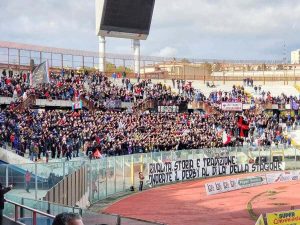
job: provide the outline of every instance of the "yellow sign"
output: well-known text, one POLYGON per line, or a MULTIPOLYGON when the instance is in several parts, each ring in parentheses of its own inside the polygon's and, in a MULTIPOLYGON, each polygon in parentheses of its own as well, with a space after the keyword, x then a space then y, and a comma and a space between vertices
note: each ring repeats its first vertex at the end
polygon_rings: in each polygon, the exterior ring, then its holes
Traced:
POLYGON ((265 225, 263 217, 263 215, 260 215, 260 216, 257 221, 255 225, 265 225))
POLYGON ((300 210, 292 210, 290 211, 274 213, 268 213, 267 215, 267 219, 268 225, 300 225, 300 210))

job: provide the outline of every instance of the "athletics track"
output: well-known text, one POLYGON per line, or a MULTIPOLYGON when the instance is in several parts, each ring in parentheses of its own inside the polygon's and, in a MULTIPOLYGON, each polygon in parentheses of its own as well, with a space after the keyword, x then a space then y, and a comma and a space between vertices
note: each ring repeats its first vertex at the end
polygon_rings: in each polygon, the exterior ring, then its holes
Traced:
MULTIPOLYGON (((213 178, 176 184, 156 188, 132 195, 113 204, 104 210, 105 213, 116 214, 128 217, 171 225, 202 225, 255 225, 255 220, 251 219, 250 215, 259 215, 262 213, 282 211, 291 209, 291 207, 300 208, 300 181, 273 184, 239 190, 216 195, 207 196, 204 186, 205 183, 228 179, 228 177, 213 178), (254 211, 250 214, 248 210, 250 202, 254 211)), ((250 174, 236 176, 239 177, 252 176, 250 174)))

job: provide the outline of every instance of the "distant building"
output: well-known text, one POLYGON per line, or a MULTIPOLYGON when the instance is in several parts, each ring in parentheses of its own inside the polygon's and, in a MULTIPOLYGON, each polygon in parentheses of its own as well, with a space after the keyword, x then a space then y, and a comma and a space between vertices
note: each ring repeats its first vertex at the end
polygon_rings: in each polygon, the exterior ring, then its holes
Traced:
POLYGON ((291 54, 291 64, 300 64, 300 49, 294 51, 292 51, 291 54))
POLYGON ((148 65, 144 67, 141 68, 141 74, 151 74, 160 73, 164 72, 168 76, 164 78, 166 79, 172 79, 170 78, 178 79, 193 80, 211 76, 212 70, 210 64, 206 63, 201 63, 181 62, 177 62, 173 61, 175 62, 168 62, 160 63, 152 65, 148 65))

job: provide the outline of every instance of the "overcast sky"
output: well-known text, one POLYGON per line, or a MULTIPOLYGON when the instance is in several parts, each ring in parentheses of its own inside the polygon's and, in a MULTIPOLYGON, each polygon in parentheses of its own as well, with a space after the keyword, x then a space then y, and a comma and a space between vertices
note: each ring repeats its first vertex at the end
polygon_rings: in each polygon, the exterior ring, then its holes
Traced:
MULTIPOLYGON (((289 55, 291 50, 300 48, 300 0, 156 0, 156 2, 150 35, 147 41, 142 41, 142 54, 159 56, 174 57, 221 59, 273 59, 282 60, 284 51, 284 41, 289 55)), ((97 51, 98 47, 97 38, 95 34, 95 5, 94 0, 0 0, 0 40, 67 48, 97 51)), ((131 41, 108 38, 107 43, 108 52, 117 53, 131 53, 131 41)))

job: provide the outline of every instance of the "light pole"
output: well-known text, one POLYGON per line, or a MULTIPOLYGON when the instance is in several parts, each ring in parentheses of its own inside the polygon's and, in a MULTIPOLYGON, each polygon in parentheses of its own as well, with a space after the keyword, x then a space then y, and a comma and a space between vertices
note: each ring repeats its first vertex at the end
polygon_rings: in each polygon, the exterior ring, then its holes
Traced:
POLYGON ((296 86, 296 73, 295 72, 296 66, 295 65, 293 66, 294 70, 294 83, 296 86))

